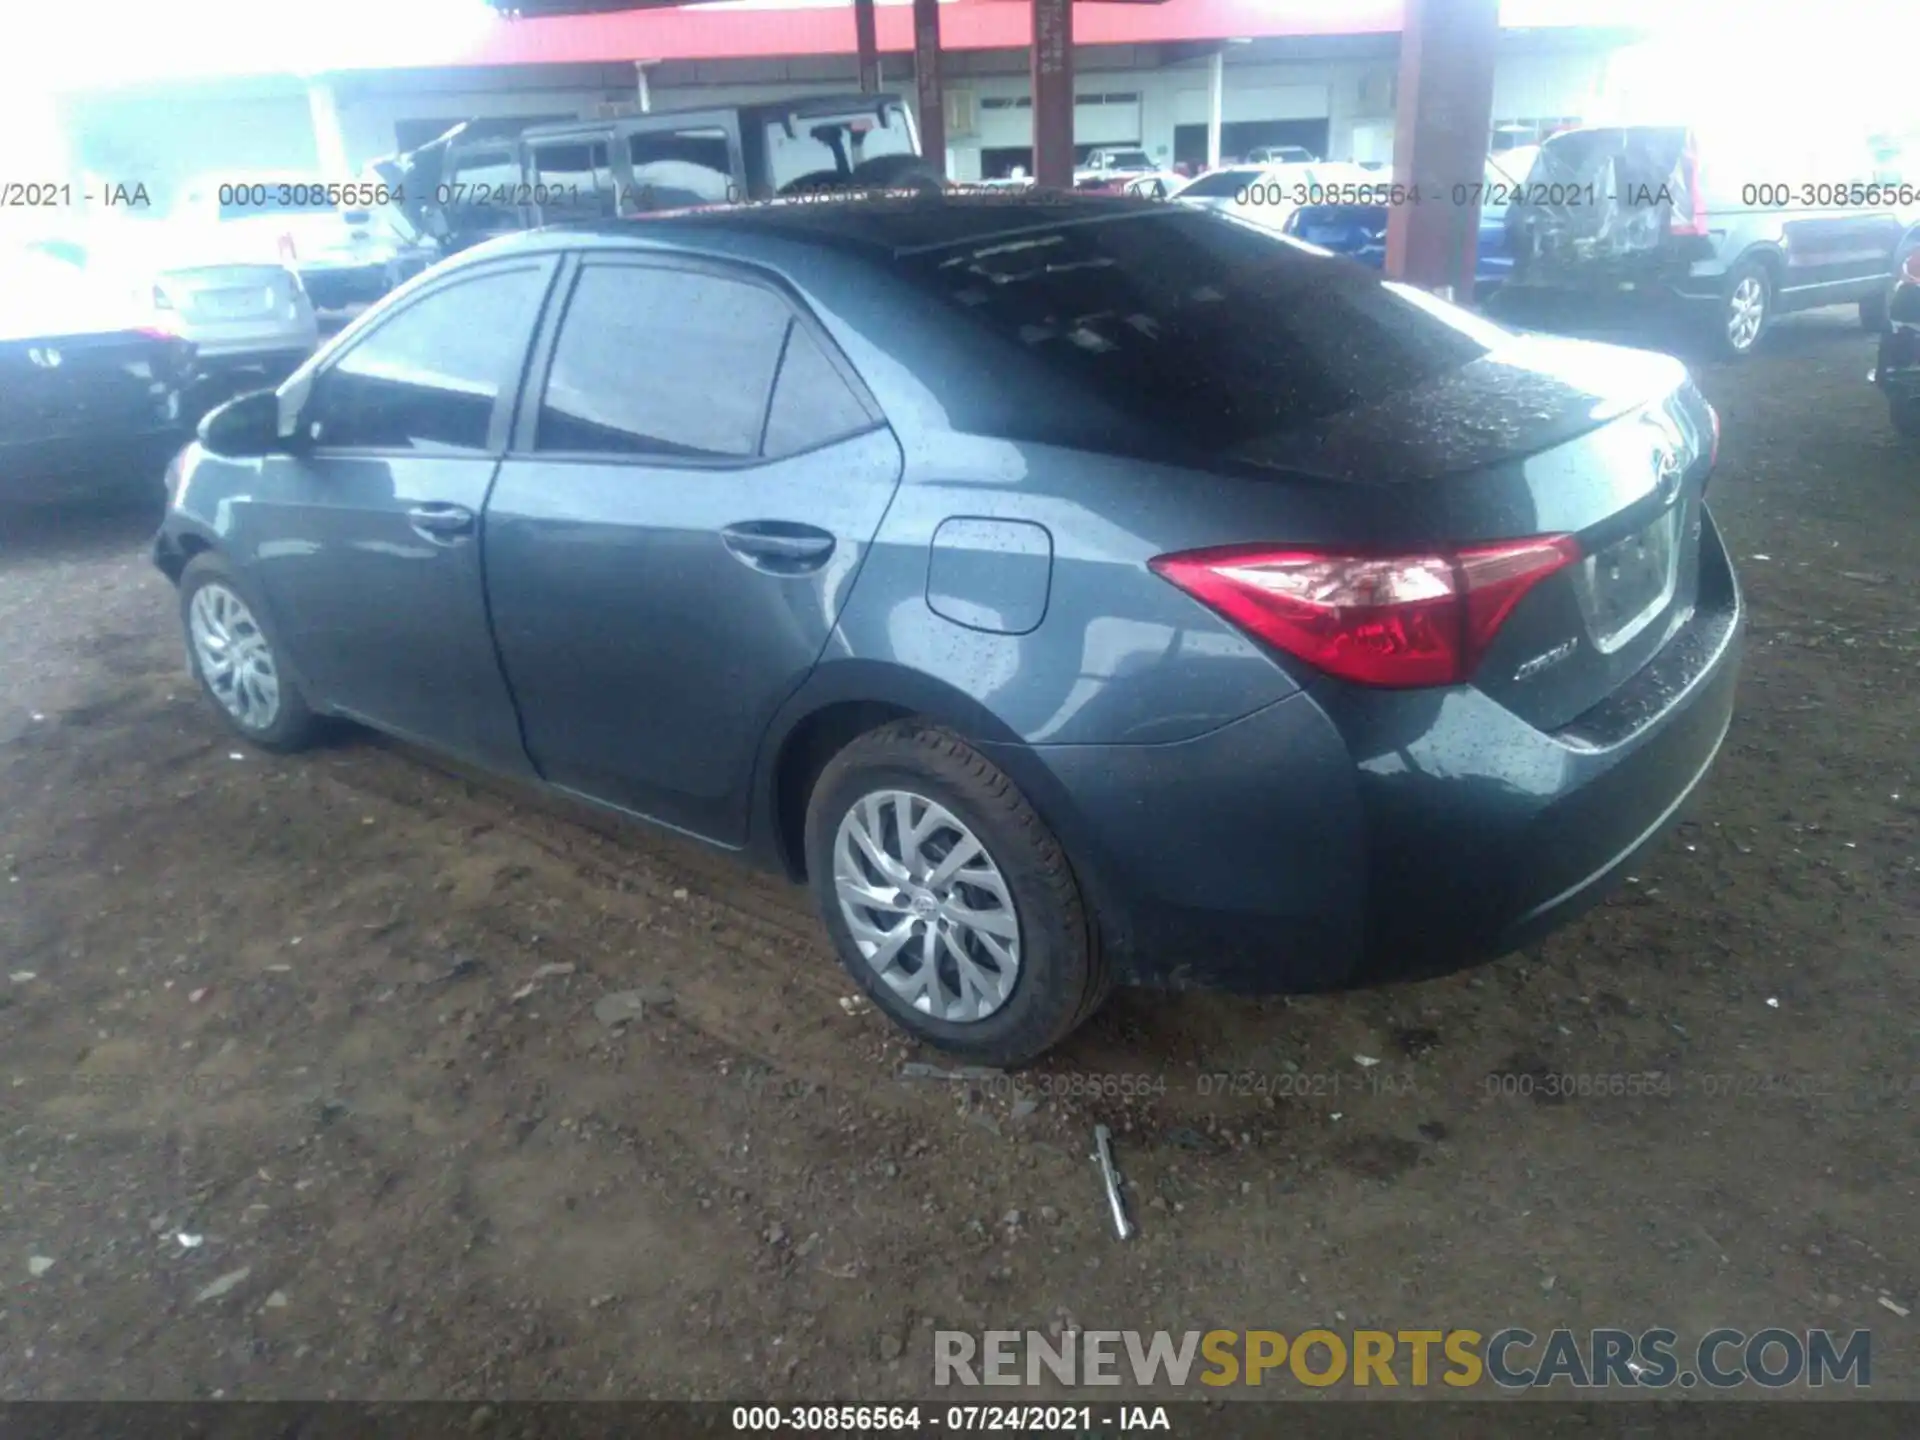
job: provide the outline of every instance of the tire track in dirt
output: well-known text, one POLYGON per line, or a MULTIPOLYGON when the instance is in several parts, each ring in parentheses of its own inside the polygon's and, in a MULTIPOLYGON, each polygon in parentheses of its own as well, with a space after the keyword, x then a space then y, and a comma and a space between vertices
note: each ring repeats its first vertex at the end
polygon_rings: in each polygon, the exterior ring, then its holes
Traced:
MULTIPOLYGON (((499 939, 527 951, 530 971, 537 962, 517 902, 542 906, 540 955, 561 953, 555 937, 592 954, 596 920, 626 927, 654 967, 648 976, 670 986, 681 1019, 784 1077, 919 1104, 905 1087, 873 1085, 876 1064, 891 1072, 889 1051, 903 1053, 908 1046, 870 1012, 850 1017, 839 1002, 855 990, 809 911, 787 902, 784 883, 755 874, 722 857, 689 859, 674 842, 649 835, 618 839, 457 771, 417 764, 410 751, 378 745, 340 755, 341 762, 315 771, 316 783, 393 806, 439 832, 449 825, 460 827, 459 864, 527 872, 495 891, 477 915, 499 939)), ((608 975, 609 990, 643 977, 608 975)))

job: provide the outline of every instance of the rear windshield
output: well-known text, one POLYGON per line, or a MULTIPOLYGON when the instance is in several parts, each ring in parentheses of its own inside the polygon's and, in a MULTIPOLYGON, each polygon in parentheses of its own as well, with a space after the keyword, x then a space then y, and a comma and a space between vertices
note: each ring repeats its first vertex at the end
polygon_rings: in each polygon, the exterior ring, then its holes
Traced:
POLYGON ((776 192, 788 188, 830 184, 849 176, 858 181, 873 162, 915 154, 915 145, 905 112, 897 103, 836 115, 795 116, 767 123, 764 128, 770 187, 776 192))
POLYGON ((1259 229, 1206 213, 1174 210, 1062 223, 908 257, 900 262, 914 281, 1101 404, 1206 451, 1221 454, 1413 388, 1481 357, 1503 333, 1459 311, 1259 229))
POLYGON ((337 213, 338 205, 329 201, 326 184, 301 182, 269 182, 252 184, 238 183, 220 186, 217 193, 218 215, 222 222, 252 218, 337 213))
POLYGON ((1179 193, 1182 197, 1205 198, 1230 198, 1245 188, 1263 172, 1257 170, 1236 169, 1215 171, 1197 178, 1182 188, 1179 193))
POLYGON ((1558 181, 1586 181, 1595 179, 1610 161, 1623 161, 1622 171, 1638 183, 1650 176, 1654 183, 1668 175, 1679 161, 1685 145, 1686 131, 1680 127, 1631 126, 1598 128, 1563 132, 1546 140, 1539 149, 1531 175, 1521 178, 1543 183, 1558 181))

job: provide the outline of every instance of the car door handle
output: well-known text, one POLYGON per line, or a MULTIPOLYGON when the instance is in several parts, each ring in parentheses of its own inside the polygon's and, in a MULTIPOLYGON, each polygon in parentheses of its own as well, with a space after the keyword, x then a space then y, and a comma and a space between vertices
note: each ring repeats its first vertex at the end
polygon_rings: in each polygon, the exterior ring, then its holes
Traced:
POLYGON ((816 568, 827 560, 835 547, 835 537, 829 532, 808 525, 778 521, 755 521, 725 527, 720 534, 728 549, 751 565, 781 573, 796 573, 816 568))
POLYGON ((472 533, 476 518, 475 513, 466 507, 448 503, 433 502, 412 507, 407 513, 409 521, 415 530, 431 539, 442 541, 450 541, 472 533))

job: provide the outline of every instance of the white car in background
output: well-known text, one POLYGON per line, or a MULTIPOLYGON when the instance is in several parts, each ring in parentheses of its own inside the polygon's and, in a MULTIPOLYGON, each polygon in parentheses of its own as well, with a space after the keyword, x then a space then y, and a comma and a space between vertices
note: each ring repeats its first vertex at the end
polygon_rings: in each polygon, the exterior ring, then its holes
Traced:
POLYGON ((1202 174, 1171 195, 1173 201, 1195 208, 1211 210, 1271 229, 1280 230, 1293 210, 1305 203, 1337 203, 1336 195, 1356 203, 1365 190, 1381 185, 1381 175, 1352 162, 1317 162, 1300 164, 1228 166, 1202 174))
POLYGON ((201 235, 217 235, 254 261, 279 263, 296 272, 317 311, 344 312, 370 304, 439 256, 436 246, 412 229, 387 182, 371 176, 356 182, 330 184, 297 172, 262 172, 195 179, 185 186, 172 217, 201 235))

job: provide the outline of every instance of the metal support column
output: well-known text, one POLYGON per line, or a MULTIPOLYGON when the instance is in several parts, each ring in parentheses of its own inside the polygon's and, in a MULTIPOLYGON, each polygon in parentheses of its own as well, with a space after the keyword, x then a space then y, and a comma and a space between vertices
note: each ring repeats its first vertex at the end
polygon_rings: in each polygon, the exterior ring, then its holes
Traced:
POLYGON ((329 180, 340 181, 355 178, 350 168, 338 110, 337 96, 331 84, 318 78, 308 78, 306 92, 321 174, 329 180))
POLYGON ((944 95, 940 65, 940 28, 938 0, 913 0, 914 58, 918 105, 920 146, 923 156, 944 177, 947 173, 947 154, 944 123, 944 95))
POLYGON ((854 0, 854 6, 860 90, 864 93, 876 93, 880 87, 880 68, 874 0, 854 0))
POLYGON ((1072 0, 1032 0, 1031 75, 1035 181, 1039 187, 1071 189, 1074 167, 1074 83, 1072 59, 1072 0))
POLYGON ((1394 145, 1394 181, 1417 189, 1417 201, 1395 205, 1389 215, 1386 272, 1421 287, 1448 293, 1464 303, 1472 298, 1479 215, 1478 184, 1483 178, 1491 122, 1494 61, 1499 35, 1499 0, 1405 0, 1394 145))
POLYGON ((1215 51, 1211 57, 1209 71, 1209 102, 1207 140, 1207 166, 1209 170, 1218 168, 1222 162, 1222 126, 1224 83, 1224 51, 1215 51))

